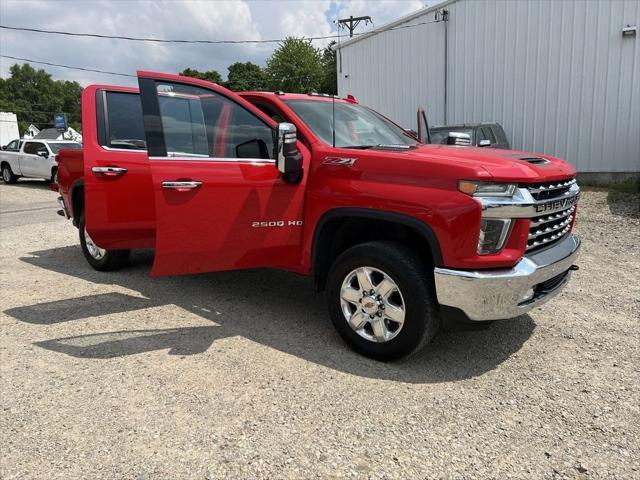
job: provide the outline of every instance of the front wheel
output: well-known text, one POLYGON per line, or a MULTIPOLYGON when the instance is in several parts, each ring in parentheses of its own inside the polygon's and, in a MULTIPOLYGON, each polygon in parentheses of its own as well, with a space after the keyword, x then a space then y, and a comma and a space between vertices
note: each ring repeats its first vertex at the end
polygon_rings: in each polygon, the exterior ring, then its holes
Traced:
POLYGON ((343 252, 333 264, 327 282, 327 298, 330 316, 337 331, 352 348, 366 356, 380 360, 391 360, 405 356, 419 349, 431 340, 438 329, 439 321, 433 283, 421 260, 409 249, 395 242, 379 241, 358 245, 343 252))
POLYGON ((99 271, 111 271, 121 268, 127 264, 130 254, 130 250, 109 250, 101 248, 97 246, 86 230, 84 215, 81 215, 79 222, 79 235, 81 247, 84 255, 89 264, 95 269, 99 271))
POLYGON ((2 178, 5 184, 14 184, 17 182, 17 178, 18 178, 13 172, 10 165, 8 163, 4 163, 1 168, 2 178))

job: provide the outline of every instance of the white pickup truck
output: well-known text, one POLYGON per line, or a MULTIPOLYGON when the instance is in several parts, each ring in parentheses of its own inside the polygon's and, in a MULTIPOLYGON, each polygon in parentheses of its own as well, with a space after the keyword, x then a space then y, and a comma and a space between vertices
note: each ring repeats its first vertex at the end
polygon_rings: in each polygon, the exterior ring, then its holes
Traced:
POLYGON ((74 141, 60 140, 25 140, 17 139, 4 146, 0 152, 0 167, 3 181, 8 184, 14 184, 19 177, 40 178, 56 183, 57 179, 57 154, 60 149, 81 149, 82 145, 74 141))

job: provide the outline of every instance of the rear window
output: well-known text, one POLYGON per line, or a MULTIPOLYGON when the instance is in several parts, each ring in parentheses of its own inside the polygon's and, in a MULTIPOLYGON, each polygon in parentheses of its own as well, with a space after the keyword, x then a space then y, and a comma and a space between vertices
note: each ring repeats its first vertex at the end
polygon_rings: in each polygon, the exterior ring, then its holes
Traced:
POLYGON ((142 150, 146 149, 145 133, 143 123, 141 103, 139 95, 135 93, 111 92, 106 92, 104 99, 106 105, 104 106, 106 121, 104 127, 104 137, 101 142, 102 145, 112 148, 142 150))
POLYGON ((448 128, 446 127, 444 128, 436 128, 430 129, 431 141, 432 144, 447 144, 447 140, 450 132, 464 133, 469 135, 473 142, 473 130, 469 129, 452 127, 448 128))

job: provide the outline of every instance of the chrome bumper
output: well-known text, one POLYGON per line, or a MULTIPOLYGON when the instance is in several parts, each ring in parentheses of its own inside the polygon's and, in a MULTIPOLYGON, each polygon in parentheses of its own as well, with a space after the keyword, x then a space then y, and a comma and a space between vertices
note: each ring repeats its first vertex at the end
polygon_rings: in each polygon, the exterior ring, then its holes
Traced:
POLYGON ((547 249, 529 254, 521 259, 515 267, 508 269, 467 271, 442 268, 435 268, 435 281, 437 297, 440 304, 461 309, 472 320, 489 320, 511 318, 518 316, 548 301, 560 292, 570 278, 570 271, 577 256, 581 241, 571 233, 567 238, 547 249))

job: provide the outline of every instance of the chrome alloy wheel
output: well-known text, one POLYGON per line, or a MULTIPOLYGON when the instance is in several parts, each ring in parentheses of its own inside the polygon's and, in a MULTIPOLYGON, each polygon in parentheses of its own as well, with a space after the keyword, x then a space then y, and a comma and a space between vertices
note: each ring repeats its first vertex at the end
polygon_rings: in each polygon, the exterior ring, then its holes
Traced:
POLYGON ((403 327, 405 316, 405 303, 399 288, 393 279, 384 272, 376 268, 365 266, 351 271, 343 281, 340 293, 341 308, 345 319, 353 330, 359 335, 367 340, 378 343, 383 343, 391 340, 397 336, 403 327))
POLYGON ((94 243, 90 236, 85 227, 84 232, 84 237, 87 250, 92 257, 97 260, 101 260, 106 254, 106 250, 99 247, 94 243))

